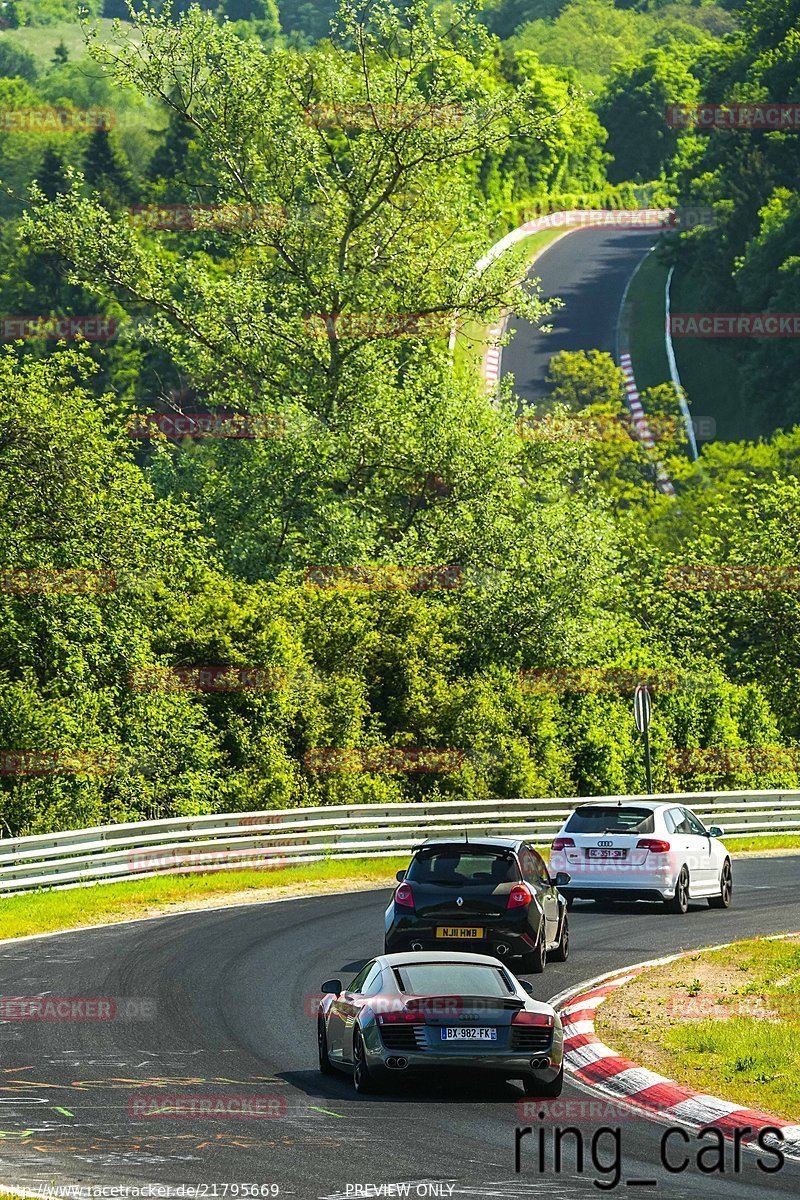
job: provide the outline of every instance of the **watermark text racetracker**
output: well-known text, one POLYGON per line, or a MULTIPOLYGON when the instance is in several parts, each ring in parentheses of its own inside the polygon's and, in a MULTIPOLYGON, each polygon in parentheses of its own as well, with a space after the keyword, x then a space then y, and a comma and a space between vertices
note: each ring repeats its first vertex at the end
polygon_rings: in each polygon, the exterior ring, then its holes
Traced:
POLYGON ((455 313, 430 312, 426 313, 402 312, 386 313, 353 312, 335 313, 324 313, 310 314, 303 320, 306 331, 311 338, 364 338, 449 337, 455 317, 455 313))
POLYGON ((37 996, 0 996, 0 1022, 75 1022, 152 1020, 156 1017, 157 1006, 154 997, 133 997, 57 996, 48 994, 37 996))
POLYGON ((696 994, 670 997, 664 1007, 665 1016, 684 1021, 694 1021, 746 1019, 776 1023, 789 1019, 796 1019, 800 1013, 800 995, 772 995, 768 997, 760 995, 733 995, 729 993, 701 992, 696 994))
POLYGON ((305 569, 304 583, 309 587, 327 589, 355 588, 369 590, 407 590, 416 592, 434 589, 451 589, 463 586, 467 579, 467 573, 458 565, 417 565, 403 566, 395 564, 366 564, 362 565, 349 565, 311 566, 305 569))
POLYGON ((716 775, 776 771, 796 772, 800 767, 800 747, 772 745, 744 745, 731 747, 668 747, 664 758, 667 769, 679 775, 688 775, 712 773, 716 775))
POLYGON ((205 230, 221 231, 259 229, 279 230, 286 224, 287 216, 285 208, 281 205, 224 204, 204 205, 188 203, 184 204, 158 204, 136 205, 128 210, 128 220, 134 227, 152 231, 183 232, 205 230))
POLYGON ((109 109, 93 108, 40 107, 34 108, 0 109, 0 130, 7 132, 54 131, 111 129, 116 123, 115 113, 109 109))
POLYGON ((360 748, 318 747, 306 751, 303 762, 307 770, 319 773, 403 772, 416 773, 447 773, 461 770, 469 759, 468 753, 450 748, 372 746, 360 748))
POLYGON ((0 592, 20 596, 53 594, 58 595, 72 595, 113 592, 117 586, 117 572, 105 569, 26 567, 0 569, 0 592))
MULTIPOLYGON (((294 860, 286 856, 281 847, 206 850, 200 848, 189 847, 166 851, 130 851, 127 857, 127 869, 136 874, 175 872, 195 872, 208 873, 229 868, 245 871, 253 870, 268 871, 292 865, 294 860)), ((293 836, 291 842, 293 849, 307 844, 308 838, 293 836)))
MULTIPOLYGON (((543 414, 529 413, 518 418, 516 427, 519 435, 526 440, 537 441, 608 442, 624 444, 637 441, 640 435, 639 424, 630 413, 622 413, 606 417, 581 414, 543 414)), ((647 431, 650 439, 656 442, 673 442, 685 438, 685 427, 682 418, 654 415, 647 418, 647 431)), ((692 423, 697 440, 713 440, 716 436, 716 421, 710 417, 694 417, 692 423)))
POLYGON ((216 1094, 200 1096, 157 1094, 135 1094, 129 1098, 127 1107, 129 1116, 136 1120, 159 1119, 202 1119, 271 1120, 285 1117, 287 1107, 285 1097, 276 1094, 254 1095, 238 1095, 216 1094))
POLYGON ((793 564, 776 565, 741 563, 727 564, 687 564, 668 568, 665 579, 667 587, 680 591, 706 590, 723 591, 800 590, 800 566, 793 564))
POLYGON ((527 694, 536 695, 603 694, 633 694, 637 687, 644 686, 654 692, 708 690, 708 681, 684 671, 664 671, 657 668, 587 667, 557 667, 524 669, 518 673, 518 680, 521 690, 527 694))
POLYGON ((286 429, 285 419, 274 413, 261 414, 238 412, 192 412, 188 413, 137 413, 130 416, 126 424, 126 431, 131 438, 147 440, 156 438, 160 435, 168 439, 197 438, 222 438, 247 439, 282 437, 286 429))
POLYGON ((672 312, 669 319, 669 332, 674 337, 739 338, 770 337, 793 338, 800 337, 800 312, 781 313, 763 312, 718 313, 704 312, 678 313, 672 312))
POLYGON ((152 665, 132 670, 128 674, 128 682, 131 690, 139 692, 161 692, 216 693, 247 692, 268 693, 276 691, 286 686, 288 673, 280 667, 217 665, 166 666, 152 665))
POLYGON ((673 128, 752 130, 800 130, 800 103, 777 103, 767 102, 758 104, 714 103, 695 105, 671 104, 666 107, 666 124, 673 128))
POLYGON ((30 341, 73 340, 80 338, 90 341, 108 341, 116 336, 119 324, 115 319, 101 314, 93 314, 66 316, 50 315, 19 315, 7 314, 0 316, 0 340, 6 341, 17 340, 30 341))
MULTIPOLYGON (((480 1020, 484 1013, 491 1014, 496 1011, 495 1001, 479 997, 467 997, 460 995, 446 995, 423 998, 418 1000, 402 996, 378 996, 370 998, 370 1010, 378 1019, 385 1014, 399 1014, 398 1021, 392 1023, 415 1022, 422 1016, 427 1020, 435 1021, 456 1015, 480 1020)), ((325 999, 325 993, 311 993, 304 998, 303 1008, 305 1015, 312 1019, 318 1016, 320 1003, 325 999)), ((543 1015, 539 1024, 552 1027, 554 1023, 552 1016, 543 1015)))

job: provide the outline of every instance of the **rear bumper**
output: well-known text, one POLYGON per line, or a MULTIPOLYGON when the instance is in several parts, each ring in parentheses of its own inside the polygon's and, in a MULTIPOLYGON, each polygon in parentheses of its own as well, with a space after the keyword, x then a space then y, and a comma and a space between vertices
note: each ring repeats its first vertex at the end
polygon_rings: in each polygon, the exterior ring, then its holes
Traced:
POLYGON ((399 1070, 387 1066, 387 1060, 401 1058, 407 1061, 406 1070, 414 1071, 435 1069, 439 1070, 490 1071, 516 1078, 521 1073, 534 1072, 543 1079, 554 1079, 563 1064, 564 1029, 559 1023, 554 1029, 548 1046, 537 1049, 512 1049, 507 1044, 495 1047, 491 1043, 448 1044, 448 1051, 443 1051, 438 1026, 427 1027, 428 1045, 424 1048, 399 1049, 385 1046, 377 1024, 370 1023, 362 1030, 367 1060, 370 1068, 392 1074, 402 1074, 399 1070), (531 1066, 531 1060, 547 1060, 549 1067, 537 1069, 531 1066))
POLYGON ((675 891, 675 884, 667 888, 642 886, 638 883, 634 885, 612 884, 580 884, 575 885, 571 883, 568 887, 560 888, 561 892, 568 900, 577 899, 592 899, 660 901, 673 898, 675 891))
POLYGON ((584 898, 612 898, 652 900, 670 899, 674 896, 676 884, 683 862, 675 856, 656 856, 663 859, 657 864, 612 863, 604 864, 589 864, 583 859, 579 862, 568 862, 564 853, 557 853, 551 857, 551 870, 567 872, 571 878, 568 884, 558 889, 567 899, 584 898))
POLYGON ((543 1082, 551 1082, 557 1078, 561 1069, 561 1062, 554 1063, 551 1057, 548 1068, 534 1068, 530 1064, 532 1056, 524 1055, 506 1056, 502 1058, 476 1055, 468 1060, 439 1056, 396 1052, 394 1057, 403 1056, 407 1061, 407 1067, 400 1069, 387 1067, 383 1058, 367 1056, 370 1070, 386 1078, 399 1078, 436 1071, 441 1074, 460 1073, 472 1075, 481 1074, 492 1074, 509 1079, 520 1079, 527 1075, 533 1075, 543 1082))
POLYGON ((472 1047, 466 1052, 445 1054, 432 1051, 418 1051, 388 1050, 379 1044, 376 1049, 367 1044, 366 1055, 370 1070, 378 1074, 393 1077, 432 1071, 442 1072, 491 1073, 508 1078, 519 1078, 528 1074, 533 1074, 542 1081, 549 1082, 556 1078, 563 1064, 563 1043, 560 1039, 547 1051, 521 1051, 496 1053, 484 1052, 472 1047), (389 1067, 386 1060, 405 1060, 406 1066, 402 1068, 389 1067), (532 1061, 539 1063, 546 1061, 549 1065, 545 1067, 531 1065, 532 1061))
POLYGON ((386 910, 385 931, 385 953, 406 952, 416 948, 426 951, 461 951, 489 955, 501 959, 508 959, 528 953, 535 947, 543 916, 540 908, 536 904, 495 914, 461 913, 444 916, 401 909, 392 902, 386 910), (436 929, 444 926, 482 928, 483 936, 479 938, 438 938, 436 929))
POLYGON ((386 932, 385 953, 404 952, 419 949, 426 951, 449 951, 456 950, 494 956, 501 960, 514 958, 530 952, 536 944, 527 929, 503 930, 495 928, 487 931, 487 936, 476 939, 446 939, 436 937, 435 930, 429 927, 409 930, 391 928, 386 932))

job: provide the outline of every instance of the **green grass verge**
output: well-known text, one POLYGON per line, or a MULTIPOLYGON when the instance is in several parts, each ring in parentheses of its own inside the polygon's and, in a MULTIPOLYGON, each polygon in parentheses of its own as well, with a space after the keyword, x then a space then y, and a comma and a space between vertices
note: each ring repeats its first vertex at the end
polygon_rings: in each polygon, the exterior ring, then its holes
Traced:
MULTIPOLYGON (((454 363, 457 369, 473 372, 479 372, 484 356, 489 344, 487 327, 476 321, 466 321, 457 336, 454 354, 454 363)), ((568 228, 579 228, 575 226, 569 227, 562 226, 546 229, 529 235, 506 252, 506 258, 515 264, 519 278, 524 277, 536 256, 568 228)))
MULTIPOLYGON (((698 420, 709 417, 716 423, 716 440, 729 441, 757 439, 767 431, 759 427, 757 415, 742 393, 736 342, 732 340, 697 337, 676 337, 673 341, 678 371, 694 417, 698 420)), ((686 272, 678 266, 673 277, 671 293, 671 309, 674 314, 702 311, 705 306, 702 298, 701 283, 696 274, 686 272)))
POLYGON ((666 266, 657 260, 655 253, 651 252, 644 260, 632 280, 628 292, 623 320, 627 322, 629 351, 637 384, 640 391, 669 381, 670 377, 665 345, 664 327, 665 321, 665 287, 668 270, 666 266))
POLYGON ((0 938, 9 938, 151 915, 159 910, 230 898, 235 895, 243 901, 304 894, 309 892, 393 884, 396 870, 407 868, 408 855, 395 858, 334 860, 262 871, 257 870, 229 871, 205 874, 164 876, 95 886, 6 897, 0 903, 0 938))
POLYGON ((800 835, 785 834, 772 836, 756 836, 730 840, 725 843, 734 858, 741 854, 762 852, 768 850, 782 851, 789 850, 800 850, 800 835))
POLYGON ((648 971, 621 989, 599 1009, 597 1028, 601 1039, 625 1056, 694 1089, 794 1121, 800 1119, 800 938, 777 941, 750 940, 719 951, 700 953, 648 971))
MULTIPOLYGON (((74 21, 62 21, 40 26, 27 26, 16 29, 9 29, 0 33, 0 37, 15 43, 31 53, 36 59, 40 68, 46 68, 51 64, 56 46, 63 41, 69 53, 70 62, 86 57, 86 46, 80 21, 74 21)), ((111 19, 101 18, 91 23, 98 26, 100 40, 109 41, 113 23, 111 19)), ((128 25, 125 30, 129 31, 133 28, 128 25)))

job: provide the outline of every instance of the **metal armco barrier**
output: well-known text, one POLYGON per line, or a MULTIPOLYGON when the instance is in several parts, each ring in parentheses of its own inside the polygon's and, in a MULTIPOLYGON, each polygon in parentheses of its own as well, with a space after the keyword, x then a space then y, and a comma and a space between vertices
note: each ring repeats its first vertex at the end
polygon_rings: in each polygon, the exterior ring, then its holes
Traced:
MULTIPOLYGON (((62 888, 170 874, 251 868, 268 869, 334 858, 379 857, 406 854, 425 837, 491 834, 525 836, 541 844, 548 842, 577 804, 644 800, 648 797, 615 797, 461 800, 383 805, 349 805, 171 818, 0 840, 0 895, 50 888, 62 888)), ((724 826, 726 841, 753 835, 800 834, 800 790, 778 791, 683 793, 651 797, 690 805, 706 823, 724 826)))

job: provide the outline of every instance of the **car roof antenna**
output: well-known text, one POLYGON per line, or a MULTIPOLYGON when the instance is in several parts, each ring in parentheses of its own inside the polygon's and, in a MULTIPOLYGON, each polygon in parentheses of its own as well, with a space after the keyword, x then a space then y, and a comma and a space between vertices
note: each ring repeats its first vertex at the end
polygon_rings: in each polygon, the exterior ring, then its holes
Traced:
POLYGON ((464 838, 466 844, 468 841, 468 832, 465 826, 464 831, 464 838))

